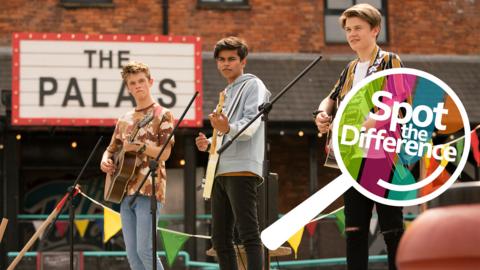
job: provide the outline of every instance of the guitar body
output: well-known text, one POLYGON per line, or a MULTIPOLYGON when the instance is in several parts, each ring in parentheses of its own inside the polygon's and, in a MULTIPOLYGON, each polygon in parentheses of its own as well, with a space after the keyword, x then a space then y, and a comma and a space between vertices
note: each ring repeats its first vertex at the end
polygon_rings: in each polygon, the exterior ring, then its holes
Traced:
POLYGON ((104 196, 104 200, 115 203, 120 203, 122 200, 126 191, 127 186, 129 182, 133 178, 135 174, 135 170, 137 166, 137 158, 135 153, 131 152, 125 152, 121 151, 113 158, 116 169, 113 175, 107 174, 105 185, 104 196))
MULTIPOLYGON (((120 150, 112 157, 115 168, 115 172, 112 174, 107 174, 105 181, 104 194, 104 200, 115 203, 120 203, 123 199, 127 187, 129 182, 135 175, 136 169, 139 164, 137 157, 137 153, 133 152, 127 152, 120 150)), ((154 117, 153 113, 144 117, 135 127, 129 140, 131 144, 134 140, 140 128, 145 127, 154 117)))
MULTIPOLYGON (((219 155, 217 151, 222 145, 223 140, 223 136, 218 135, 218 133, 216 129, 213 130, 212 141, 210 146, 209 157, 205 178, 203 180, 204 184, 203 197, 206 200, 211 198, 211 195, 216 171, 219 160, 219 155)), ((219 102, 214 113, 221 114, 223 109, 224 99, 225 97, 223 91, 219 95, 219 102)))
POLYGON ((214 150, 210 152, 205 178, 205 184, 203 194, 204 199, 210 199, 211 197, 211 193, 213 189, 213 185, 216 171, 220 155, 217 152, 218 148, 222 145, 223 137, 224 136, 217 136, 217 144, 214 150))

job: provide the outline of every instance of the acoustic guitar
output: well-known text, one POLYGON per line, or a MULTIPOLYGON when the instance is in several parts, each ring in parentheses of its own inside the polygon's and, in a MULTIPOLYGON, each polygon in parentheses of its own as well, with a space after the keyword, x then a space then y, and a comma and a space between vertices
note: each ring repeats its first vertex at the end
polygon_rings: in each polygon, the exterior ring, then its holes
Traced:
MULTIPOLYGON (((210 199, 214 181, 216 171, 219 159, 219 155, 216 150, 222 146, 224 135, 219 135, 217 130, 213 128, 213 133, 209 152, 209 156, 205 178, 201 181, 204 183, 203 197, 205 200, 210 199)), ((219 95, 219 102, 214 113, 221 114, 223 110, 224 100, 224 92, 222 91, 219 95)))
MULTIPOLYGON (((116 203, 120 203, 124 196, 128 183, 135 176, 135 171, 139 164, 136 152, 126 152, 122 149, 114 154, 112 158, 115 166, 115 172, 112 174, 107 173, 105 181, 104 196, 105 201, 116 203)), ((154 113, 147 115, 140 121, 136 124, 128 139, 129 143, 133 143, 139 130, 147 125, 154 117, 154 113)))

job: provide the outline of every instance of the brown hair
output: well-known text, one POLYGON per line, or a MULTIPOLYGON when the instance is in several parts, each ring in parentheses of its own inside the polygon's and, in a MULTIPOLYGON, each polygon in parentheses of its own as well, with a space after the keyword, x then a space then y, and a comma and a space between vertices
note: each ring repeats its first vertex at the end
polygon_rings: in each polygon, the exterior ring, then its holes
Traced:
POLYGON ((126 82, 129 75, 135 74, 143 72, 150 81, 151 78, 150 71, 148 66, 146 64, 139 62, 134 61, 130 61, 124 66, 122 70, 121 75, 124 81, 126 82))
POLYGON ((358 4, 351 7, 344 11, 340 17, 339 21, 343 29, 345 27, 346 19, 352 17, 357 17, 364 20, 369 23, 372 29, 377 26, 380 27, 381 23, 381 14, 376 8, 369 4, 364 3, 358 4))
POLYGON ((214 58, 216 59, 221 51, 226 50, 236 50, 238 55, 242 61, 248 54, 248 46, 245 41, 237 37, 231 36, 222 39, 216 43, 214 50, 214 58))

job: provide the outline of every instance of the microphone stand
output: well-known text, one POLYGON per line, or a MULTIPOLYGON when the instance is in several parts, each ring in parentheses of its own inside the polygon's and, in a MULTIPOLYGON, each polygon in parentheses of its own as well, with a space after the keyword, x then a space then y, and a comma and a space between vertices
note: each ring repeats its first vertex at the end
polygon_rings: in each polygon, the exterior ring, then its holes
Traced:
MULTIPOLYGON (((265 186, 265 202, 264 211, 265 227, 269 226, 269 204, 268 187, 269 167, 270 165, 267 154, 268 149, 267 140, 267 134, 268 115, 272 108, 274 103, 279 99, 301 78, 315 65, 321 60, 322 56, 320 56, 315 59, 289 83, 273 98, 271 102, 266 102, 262 104, 258 107, 259 111, 255 117, 253 118, 246 124, 229 140, 220 147, 216 152, 220 155, 225 151, 247 128, 261 116, 264 123, 264 153, 263 168, 262 175, 264 180, 265 186)), ((265 269, 270 269, 270 265, 269 250, 266 248, 264 248, 265 252, 265 269)))
MULTIPOLYGON (((67 190, 68 194, 67 198, 67 202, 69 211, 69 227, 70 225, 69 238, 70 242, 69 244, 70 266, 70 270, 74 270, 74 229, 75 209, 74 196, 78 193, 76 187, 78 183, 86 168, 100 144, 103 138, 101 135, 96 144, 90 154, 88 158, 77 177, 72 186, 69 186, 67 190)), ((58 219, 58 214, 51 224, 45 235, 49 234, 53 228, 55 223, 58 219)), ((62 211, 62 207, 59 212, 60 214, 62 211)))
POLYGON ((152 191, 150 197, 150 203, 152 219, 152 250, 153 270, 157 270, 157 262, 156 249, 157 243, 156 239, 157 233, 156 214, 157 208, 157 203, 155 185, 155 179, 157 176, 157 169, 160 158, 180 124, 194 101, 199 93, 200 92, 196 91, 179 119, 177 123, 172 131, 155 159, 149 161, 149 170, 143 179, 140 185, 137 189, 132 199, 129 203, 129 206, 132 207, 137 198, 140 194, 141 189, 148 178, 151 174, 152 182, 152 191))

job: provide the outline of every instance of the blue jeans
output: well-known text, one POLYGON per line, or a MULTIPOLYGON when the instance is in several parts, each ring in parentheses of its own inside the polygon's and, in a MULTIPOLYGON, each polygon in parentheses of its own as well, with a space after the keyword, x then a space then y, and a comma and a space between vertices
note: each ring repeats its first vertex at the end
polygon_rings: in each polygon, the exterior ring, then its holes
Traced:
MULTIPOLYGON (((133 196, 125 196, 124 200, 122 201, 120 209, 122 225, 122 230, 126 247, 127 257, 132 270, 150 270, 153 268, 152 261, 152 236, 151 221, 150 198, 146 196, 138 196, 135 203, 131 208, 128 203, 132 200, 133 196)), ((158 222, 160 211, 162 204, 157 201, 157 210, 156 217, 158 222)), ((163 270, 162 264, 159 258, 157 257, 157 270, 163 270)))

